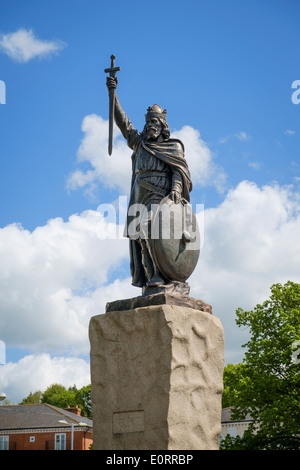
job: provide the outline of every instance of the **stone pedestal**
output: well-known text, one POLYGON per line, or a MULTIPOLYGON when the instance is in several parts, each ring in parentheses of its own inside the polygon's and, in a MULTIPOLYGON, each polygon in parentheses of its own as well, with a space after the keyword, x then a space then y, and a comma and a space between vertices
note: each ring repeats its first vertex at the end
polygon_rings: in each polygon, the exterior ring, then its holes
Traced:
POLYGON ((129 310, 113 311, 93 317, 90 323, 92 401, 93 406, 94 440, 94 449, 119 450, 211 450, 218 449, 221 426, 221 401, 223 385, 224 351, 224 342, 223 329, 219 320, 209 313, 183 306, 165 304, 137 308, 129 310))

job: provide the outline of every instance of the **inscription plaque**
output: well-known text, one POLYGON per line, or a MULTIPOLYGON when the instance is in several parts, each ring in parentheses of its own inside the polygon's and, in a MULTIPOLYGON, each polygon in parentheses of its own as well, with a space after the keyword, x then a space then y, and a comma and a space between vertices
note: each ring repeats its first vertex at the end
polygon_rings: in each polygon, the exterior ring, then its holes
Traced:
POLYGON ((117 412, 113 413, 113 433, 116 434, 130 433, 139 432, 144 432, 144 410, 138 410, 136 411, 117 412))

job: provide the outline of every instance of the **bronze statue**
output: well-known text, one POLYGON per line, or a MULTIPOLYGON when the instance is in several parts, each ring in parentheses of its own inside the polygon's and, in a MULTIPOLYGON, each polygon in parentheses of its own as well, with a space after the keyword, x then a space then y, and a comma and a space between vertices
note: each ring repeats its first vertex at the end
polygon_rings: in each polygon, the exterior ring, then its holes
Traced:
POLYGON ((114 66, 114 56, 112 56, 112 67, 104 71, 111 73, 106 82, 110 98, 110 135, 109 154, 112 150, 112 124, 113 118, 126 140, 129 147, 133 150, 132 159, 132 178, 130 199, 127 217, 127 225, 125 234, 130 240, 130 263, 133 286, 142 287, 144 295, 157 291, 165 291, 186 294, 190 291, 186 281, 196 266, 200 252, 198 239, 193 249, 187 249, 192 237, 192 235, 185 224, 180 233, 180 237, 151 237, 151 230, 154 220, 158 220, 158 210, 163 204, 172 207, 172 212, 181 214, 186 213, 189 220, 189 226, 197 227, 196 219, 191 209, 187 212, 182 209, 189 207, 192 184, 189 169, 185 159, 183 143, 177 139, 170 138, 170 132, 166 117, 166 111, 156 104, 148 108, 145 116, 146 120, 143 131, 139 132, 135 129, 123 110, 116 94, 117 80, 115 73, 119 68, 114 66), (138 235, 130 232, 129 227, 136 214, 130 208, 142 206, 146 209, 140 220, 140 230, 138 235))

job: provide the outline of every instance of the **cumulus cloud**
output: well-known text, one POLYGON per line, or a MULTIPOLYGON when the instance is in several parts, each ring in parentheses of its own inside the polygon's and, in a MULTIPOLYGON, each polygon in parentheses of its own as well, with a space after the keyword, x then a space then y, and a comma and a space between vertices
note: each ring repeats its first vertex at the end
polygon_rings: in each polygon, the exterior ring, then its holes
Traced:
MULTIPOLYGON (((140 295, 140 289, 132 288, 129 273, 128 241, 122 238, 122 227, 114 220, 106 221, 99 209, 72 216, 65 222, 59 218, 50 220, 46 225, 30 232, 15 224, 3 228, 0 232, 0 324, 1 338, 12 345, 35 352, 27 361, 7 364, 6 377, 16 377, 19 368, 31 375, 31 365, 40 358, 42 353, 67 354, 85 354, 89 351, 88 326, 90 317, 104 312, 108 301, 140 295)), ((220 318, 224 327, 226 360, 235 363, 241 360, 243 355, 241 344, 246 342, 248 332, 240 330, 235 324, 235 312, 237 308, 251 309, 258 303, 269 297, 271 285, 277 282, 284 283, 289 280, 300 283, 300 198, 293 188, 276 185, 260 187, 248 181, 243 181, 235 188, 228 192, 220 206, 204 210, 204 240, 198 265, 188 282, 191 287, 191 296, 202 299, 213 306, 213 314, 220 318)), ((78 153, 80 159, 90 161, 92 175, 87 179, 87 173, 82 172, 77 180, 72 174, 69 182, 80 188, 99 181, 128 191, 131 175, 130 152, 123 140, 115 142, 117 164, 106 154, 107 136, 107 124, 99 115, 85 117, 83 128, 85 134, 78 153)), ((174 135, 184 140, 187 158, 195 181, 199 184, 214 183, 222 171, 214 166, 213 157, 196 130, 186 126, 174 135)), ((59 364, 49 359, 45 363, 50 371, 59 364)), ((71 369, 73 364, 60 358, 63 364, 71 369)), ((29 391, 35 391, 32 384, 29 391)), ((45 382, 53 377, 49 375, 45 382)))
MULTIPOLYGON (((100 182, 104 186, 117 189, 123 193, 127 194, 130 188, 131 174, 131 156, 132 152, 127 145, 118 128, 114 129, 114 146, 113 155, 109 156, 107 151, 108 131, 108 121, 106 121, 100 116, 94 114, 84 117, 82 124, 83 138, 77 153, 77 161, 79 165, 84 162, 90 163, 90 168, 85 171, 79 168, 70 174, 67 181, 67 189, 73 190, 84 188, 89 192, 93 192, 94 185, 100 182)), ((215 164, 213 155, 206 143, 202 140, 198 131, 189 126, 185 126, 180 130, 172 133, 172 137, 180 139, 184 143, 187 162, 190 168, 194 185, 199 185, 204 186, 211 185, 216 187, 219 191, 223 191, 226 178, 224 171, 215 164)))
POLYGON ((38 57, 40 58, 47 57, 60 51, 66 44, 60 40, 43 40, 36 37, 31 29, 20 29, 14 33, 2 34, 0 37, 0 50, 9 56, 9 57, 18 62, 27 62, 32 59, 38 57))
POLYGON ((28 396, 30 392, 34 392, 38 390, 45 391, 47 387, 55 383, 61 384, 68 388, 74 385, 80 388, 90 383, 90 372, 89 363, 84 360, 77 357, 53 357, 52 359, 48 353, 33 355, 28 355, 24 357, 17 362, 10 362, 1 367, 0 385, 0 389, 5 391, 7 399, 13 403, 19 403, 24 398, 28 396))
MULTIPOLYGON (((67 351, 74 350, 79 353, 88 351, 87 327, 91 313, 104 313, 105 303, 98 302, 101 296, 97 295, 97 288, 110 285, 110 276, 113 271, 118 271, 118 277, 126 277, 127 271, 122 270, 123 261, 128 259, 128 241, 116 234, 116 223, 107 223, 101 211, 86 211, 79 215, 73 215, 65 222, 59 218, 50 220, 47 224, 30 232, 15 224, 7 226, 0 230, 0 323, 1 339, 8 344, 22 348, 29 348, 33 351, 67 351), (90 311, 88 307, 92 295, 98 299, 96 307, 90 311)), ((122 285, 119 285, 119 295, 122 295, 122 285)))
MULTIPOLYGON (((1 311, 0 322, 2 339, 11 344, 39 352, 49 350, 87 352, 88 348, 87 329, 90 316, 103 312, 107 301, 139 295, 141 291, 131 286, 128 271, 123 265, 129 266, 128 243, 122 236, 122 229, 113 223, 107 224, 100 211, 86 211, 81 214, 71 216, 67 222, 60 219, 54 219, 30 233, 17 225, 10 225, 0 231, 0 299, 1 311), (108 233, 110 238, 102 237, 108 233)), ((289 279, 299 282, 300 248, 300 228, 299 199, 292 189, 278 186, 267 186, 260 188, 253 183, 245 181, 228 193, 222 204, 216 208, 204 210, 204 241, 198 265, 190 280, 191 294, 215 305, 215 314, 220 317, 231 333, 234 323, 235 309, 240 306, 250 308, 268 296, 268 288, 275 282, 284 282, 289 279)), ((238 342, 235 348, 241 348, 238 342)))
MULTIPOLYGON (((128 241, 120 236, 122 229, 115 221, 106 222, 99 209, 72 216, 65 222, 59 218, 50 220, 47 224, 30 232, 15 224, 0 229, 0 324, 1 338, 11 347, 25 348, 33 353, 17 363, 11 363, 1 366, 2 377, 0 384, 4 393, 20 385, 23 398, 31 391, 48 386, 54 381, 61 382, 64 376, 77 385, 81 380, 81 374, 74 373, 75 356, 89 353, 88 326, 90 317, 104 312, 106 302, 141 295, 140 289, 132 287, 129 272, 128 241), (20 372, 24 385, 16 380, 20 372), (71 356, 58 359, 57 354, 71 356), (44 373, 40 365, 44 360, 44 373), (47 356, 51 352, 54 358, 47 356)), ((218 207, 204 210, 204 240, 198 265, 189 280, 192 297, 199 298, 212 305, 214 314, 221 319, 225 332, 225 361, 239 362, 244 354, 241 345, 246 341, 248 332, 240 330, 235 324, 235 310, 239 307, 250 309, 270 296, 270 285, 277 282, 283 283, 289 280, 300 283, 300 197, 291 187, 282 187, 277 185, 260 187, 248 181, 243 181, 229 193, 218 207)), ((89 365, 79 361, 79 370, 87 370, 89 365)))
POLYGON ((195 297, 201 298, 213 306, 213 311, 222 321, 225 331, 227 360, 234 362, 241 360, 241 346, 247 336, 247 332, 239 330, 235 325, 235 310, 239 307, 250 310, 258 303, 268 298, 270 294, 269 288, 273 283, 291 281, 300 282, 300 213, 299 194, 294 193, 290 187, 270 186, 259 187, 253 183, 245 181, 228 193, 224 201, 216 208, 206 210, 204 214, 205 239, 198 266, 190 279, 191 293, 195 297))
POLYGON ((193 184, 203 186, 214 186, 219 192, 223 193, 227 177, 223 169, 216 164, 214 160, 214 155, 200 135, 200 132, 190 126, 184 126, 181 130, 173 132, 171 136, 177 138, 184 142, 186 159, 187 160, 192 177, 193 184))
POLYGON ((71 173, 67 181, 67 189, 74 190, 81 188, 86 188, 90 191, 93 190, 94 185, 100 183, 109 188, 115 188, 123 193, 127 194, 130 188, 131 170, 131 156, 132 152, 127 145, 123 138, 120 138, 121 134, 118 128, 114 128, 114 144, 113 155, 109 156, 107 151, 108 135, 108 121, 106 121, 100 116, 94 114, 84 117, 82 124, 82 131, 84 135, 77 153, 77 163, 88 162, 91 168, 86 171, 78 169, 71 173))

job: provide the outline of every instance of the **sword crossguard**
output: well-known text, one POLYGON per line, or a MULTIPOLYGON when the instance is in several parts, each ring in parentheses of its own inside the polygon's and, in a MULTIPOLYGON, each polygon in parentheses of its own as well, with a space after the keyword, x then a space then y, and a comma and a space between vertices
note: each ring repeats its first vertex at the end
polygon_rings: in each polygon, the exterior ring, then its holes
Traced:
POLYGON ((115 78, 116 76, 116 72, 120 71, 122 69, 119 67, 115 67, 115 56, 113 55, 111 55, 111 67, 104 70, 105 73, 109 73, 111 78, 112 77, 115 78))

